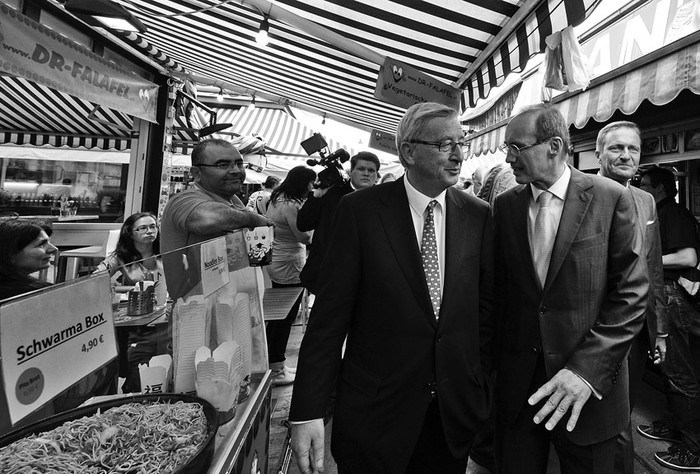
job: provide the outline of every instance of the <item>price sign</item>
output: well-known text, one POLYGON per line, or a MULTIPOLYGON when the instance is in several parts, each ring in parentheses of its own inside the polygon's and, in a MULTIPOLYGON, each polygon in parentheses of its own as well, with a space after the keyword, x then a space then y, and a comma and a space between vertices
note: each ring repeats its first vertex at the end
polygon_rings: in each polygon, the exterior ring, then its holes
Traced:
POLYGON ((4 391, 13 424, 22 419, 72 385, 118 356, 111 306, 110 276, 105 273, 91 278, 48 289, 39 294, 0 306, 0 351, 4 383, 4 391))

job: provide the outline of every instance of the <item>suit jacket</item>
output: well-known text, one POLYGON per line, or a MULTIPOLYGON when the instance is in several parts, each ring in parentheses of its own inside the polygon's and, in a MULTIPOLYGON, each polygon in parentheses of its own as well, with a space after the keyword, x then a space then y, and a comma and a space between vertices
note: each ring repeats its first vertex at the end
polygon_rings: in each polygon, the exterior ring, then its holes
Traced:
POLYGON ((656 204, 652 195, 647 192, 632 186, 628 187, 634 199, 638 220, 638 224, 642 233, 646 259, 650 280, 649 292, 645 314, 647 334, 653 351, 657 334, 668 334, 668 320, 663 279, 662 251, 659 220, 657 215, 656 204))
POLYGON ((317 294, 317 280, 319 271, 330 241, 336 214, 340 201, 344 195, 351 193, 353 189, 349 181, 339 185, 333 186, 322 198, 309 197, 299 211, 297 215, 297 226, 301 232, 305 232, 313 230, 314 232, 308 258, 300 276, 303 286, 313 293, 317 294))
POLYGON ((603 396, 600 401, 593 394, 584 406, 575 429, 570 433, 565 430, 564 419, 556 427, 575 444, 586 445, 612 438, 626 426, 629 416, 627 354, 633 338, 641 328, 647 299, 648 277, 641 239, 632 197, 620 184, 606 178, 584 174, 573 169, 544 287, 540 285, 532 259, 528 238, 528 207, 531 194, 529 186, 520 185, 502 194, 495 201, 494 214, 497 244, 497 280, 503 304, 499 312, 502 324, 499 333, 501 348, 497 381, 497 413, 502 423, 513 423, 530 396, 533 374, 538 358, 543 357, 549 379, 565 366, 580 375, 603 396))
POLYGON ((452 187, 446 193, 445 278, 439 321, 434 316, 422 265, 403 179, 351 193, 341 201, 328 255, 322 266, 319 281, 323 282, 315 300, 301 349, 289 420, 297 421, 323 418, 330 394, 338 385, 332 439, 332 452, 339 465, 352 472, 373 473, 403 473, 409 461, 430 402, 437 397, 448 444, 456 455, 465 456, 472 438, 489 414, 491 396, 487 377, 493 328, 491 317, 492 297, 492 232, 489 205, 452 187), (347 334, 345 356, 341 359, 341 350, 347 334))

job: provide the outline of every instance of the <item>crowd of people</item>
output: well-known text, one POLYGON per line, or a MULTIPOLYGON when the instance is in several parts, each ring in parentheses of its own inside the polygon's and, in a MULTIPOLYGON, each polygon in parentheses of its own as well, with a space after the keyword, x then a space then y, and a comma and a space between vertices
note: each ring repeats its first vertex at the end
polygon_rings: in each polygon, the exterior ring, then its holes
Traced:
MULTIPOLYGON (((681 470, 700 469, 700 315, 697 304, 698 225, 693 215, 676 201, 676 178, 670 169, 656 166, 640 170, 641 132, 632 121, 609 122, 598 134, 595 154, 600 166, 597 174, 586 174, 570 166, 571 145, 567 123, 557 109, 545 103, 524 109, 509 121, 502 147, 506 162, 474 171, 468 191, 458 187, 466 143, 456 110, 440 104, 424 103, 409 107, 398 126, 395 140, 404 175, 380 174, 380 160, 370 151, 352 156, 348 178, 324 187, 311 167, 297 166, 281 181, 271 177, 246 205, 237 196, 245 179, 244 158, 227 140, 209 139, 198 142, 192 153, 193 186, 169 199, 160 224, 152 213, 137 213, 124 220, 117 249, 98 266, 126 286, 178 272, 180 278, 168 282, 169 296, 176 300, 202 283, 190 246, 241 228, 275 226, 273 260, 266 270, 273 287, 302 287, 316 296, 296 368, 286 366, 285 351, 302 296, 297 299, 285 319, 266 323, 268 357, 274 386, 294 384, 290 413, 293 450, 302 473, 323 470, 325 422, 330 409, 333 415, 333 455, 341 473, 464 473, 470 457, 491 473, 546 473, 552 445, 563 473, 634 473, 633 432, 661 443, 655 461, 666 467, 681 470), (632 426, 630 415, 637 401, 648 357, 659 367, 666 384, 666 416, 647 425, 632 426)), ((56 249, 50 242, 51 226, 19 218, 0 220, 0 300, 50 285, 31 275, 48 268, 56 249)), ((149 358, 156 333, 147 331, 128 339, 130 359, 149 358)), ((125 391, 140 389, 127 369, 125 391)))

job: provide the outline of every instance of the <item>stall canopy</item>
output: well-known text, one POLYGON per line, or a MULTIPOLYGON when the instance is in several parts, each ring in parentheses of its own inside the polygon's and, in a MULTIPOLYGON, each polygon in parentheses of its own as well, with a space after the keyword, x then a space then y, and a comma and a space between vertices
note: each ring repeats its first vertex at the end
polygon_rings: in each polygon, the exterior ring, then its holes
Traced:
POLYGON ((131 0, 121 3, 147 26, 147 33, 120 34, 121 38, 172 70, 210 79, 283 104, 306 109, 364 129, 393 133, 404 109, 376 99, 374 93, 381 62, 388 57, 407 64, 448 84, 463 89, 462 108, 472 107, 511 72, 521 70, 529 58, 543 49, 545 37, 553 32, 582 21, 600 0, 439 0, 417 1, 367 0, 258 0, 235 1, 191 0, 131 0), (263 48, 254 41, 264 14, 270 16, 269 44, 263 48))

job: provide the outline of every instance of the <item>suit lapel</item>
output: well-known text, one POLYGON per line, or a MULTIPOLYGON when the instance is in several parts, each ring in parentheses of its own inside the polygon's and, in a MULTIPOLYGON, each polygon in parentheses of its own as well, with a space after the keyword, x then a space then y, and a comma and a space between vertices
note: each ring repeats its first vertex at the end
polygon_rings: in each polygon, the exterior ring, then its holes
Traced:
MULTIPOLYGON (((418 244, 416 240, 411 213, 402 177, 394 182, 386 185, 388 191, 381 198, 378 213, 390 246, 404 277, 411 287, 413 293, 426 314, 433 315, 432 305, 424 276, 418 244)), ((431 324, 436 325, 435 317, 430 317, 431 324)))
POLYGON ((544 291, 548 289, 560 269, 563 262, 579 230, 590 204, 592 196, 587 190, 592 186, 592 182, 582 173, 572 168, 571 171, 571 179, 568 188, 560 222, 554 244, 552 254, 545 284, 544 291))
MULTIPOLYGON (((528 224, 529 205, 531 197, 530 187, 526 185, 516 189, 513 201, 513 208, 508 221, 508 227, 512 226, 512 233, 514 241, 513 245, 516 250, 515 254, 522 260, 518 267, 525 269, 530 275, 529 279, 535 283, 539 291, 539 278, 532 257, 532 252, 530 246, 528 224)), ((503 228, 501 232, 510 232, 509 228, 503 228)))
POLYGON ((446 196, 445 223, 445 267, 441 308, 441 312, 439 320, 440 325, 451 312, 447 310, 443 311, 450 302, 452 295, 464 290, 459 279, 459 272, 464 262, 467 246, 463 243, 465 239, 471 238, 470 217, 467 212, 460 212, 465 202, 457 200, 456 190, 448 187, 446 196))

